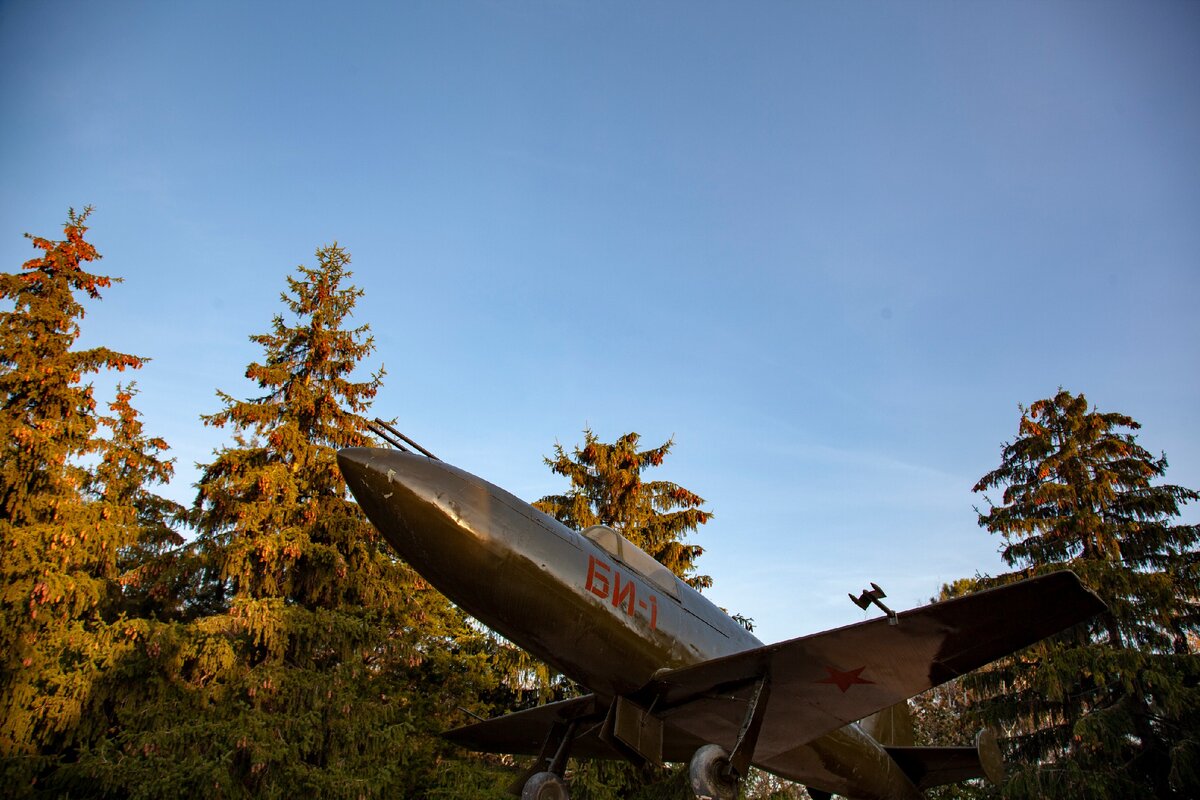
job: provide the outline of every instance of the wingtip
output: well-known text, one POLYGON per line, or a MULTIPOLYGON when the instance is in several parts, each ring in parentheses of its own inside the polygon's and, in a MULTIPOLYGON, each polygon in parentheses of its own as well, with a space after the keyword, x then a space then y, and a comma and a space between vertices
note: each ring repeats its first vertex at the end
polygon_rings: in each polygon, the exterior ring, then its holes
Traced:
POLYGON ((1055 580, 1065 583, 1069 583, 1077 598, 1085 619, 1108 610, 1108 606, 1096 592, 1090 588, 1076 572, 1070 569, 1062 569, 1041 577, 1045 580, 1055 580))

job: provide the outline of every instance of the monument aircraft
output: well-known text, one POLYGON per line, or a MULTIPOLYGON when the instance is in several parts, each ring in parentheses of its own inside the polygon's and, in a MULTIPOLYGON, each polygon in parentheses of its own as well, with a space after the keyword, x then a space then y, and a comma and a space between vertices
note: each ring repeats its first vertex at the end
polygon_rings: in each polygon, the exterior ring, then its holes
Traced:
POLYGON ((627 759, 637 764, 686 761, 696 798, 736 798, 738 782, 751 765, 805 785, 815 800, 837 795, 860 800, 920 799, 926 788, 976 777, 1001 778, 1004 769, 994 734, 982 730, 974 747, 915 747, 906 699, 1083 621, 1104 609, 1104 604, 1069 571, 898 613, 881 604, 883 590, 875 585, 854 602, 879 605, 888 616, 766 646, 725 613, 611 528, 599 526, 576 532, 504 490, 421 451, 351 447, 337 453, 340 469, 362 509, 399 554, 434 586, 471 615, 588 689, 591 693, 447 731, 448 740, 477 751, 535 756, 534 764, 512 787, 525 800, 567 800, 565 772, 568 757, 627 759))

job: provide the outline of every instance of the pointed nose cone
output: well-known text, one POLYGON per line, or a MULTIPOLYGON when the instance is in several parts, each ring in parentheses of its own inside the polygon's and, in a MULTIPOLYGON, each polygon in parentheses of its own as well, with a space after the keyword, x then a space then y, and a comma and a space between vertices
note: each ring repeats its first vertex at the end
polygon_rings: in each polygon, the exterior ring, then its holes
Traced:
POLYGON ((490 485, 463 471, 442 462, 419 455, 389 449, 349 448, 337 452, 339 466, 353 495, 369 519, 404 559, 422 571, 424 567, 436 570, 444 568, 447 562, 460 560, 491 535, 494 500, 490 485))
POLYGON ((338 451, 337 456, 338 466, 352 493, 357 497, 360 490, 365 486, 367 478, 371 469, 372 455, 375 451, 370 448, 349 448, 338 451))
POLYGON ((381 448, 347 448, 336 453, 339 467, 352 492, 360 502, 367 496, 377 494, 389 500, 400 487, 417 495, 419 499, 429 502, 453 489, 462 480, 455 474, 457 470, 441 462, 416 454, 381 448))
POLYGON ((346 448, 337 453, 338 465, 352 493, 375 523, 375 518, 372 512, 382 502, 395 496, 395 484, 415 483, 409 473, 415 471, 417 465, 409 465, 404 453, 376 448, 346 448))
POLYGON ((393 450, 370 448, 347 448, 337 453, 339 467, 353 495, 372 523, 406 559, 412 559, 414 546, 421 538, 433 535, 445 522, 445 515, 440 507, 444 498, 454 492, 456 477, 442 464, 425 457, 393 450))

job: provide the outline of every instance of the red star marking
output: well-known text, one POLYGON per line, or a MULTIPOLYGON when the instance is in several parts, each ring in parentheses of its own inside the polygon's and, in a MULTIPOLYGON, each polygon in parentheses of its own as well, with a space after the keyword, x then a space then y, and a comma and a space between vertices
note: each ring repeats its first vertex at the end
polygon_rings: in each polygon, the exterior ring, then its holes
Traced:
POLYGON ((826 666, 824 668, 828 674, 826 678, 815 682, 818 683, 836 685, 842 693, 846 693, 850 686, 858 684, 874 684, 875 682, 861 677, 861 673, 865 670, 865 666, 846 671, 841 671, 832 667, 826 666))

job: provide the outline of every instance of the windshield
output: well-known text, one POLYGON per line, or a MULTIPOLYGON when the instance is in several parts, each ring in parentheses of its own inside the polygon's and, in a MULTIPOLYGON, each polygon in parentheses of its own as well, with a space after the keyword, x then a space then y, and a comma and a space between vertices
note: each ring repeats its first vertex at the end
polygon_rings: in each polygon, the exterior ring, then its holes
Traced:
POLYGON ((671 571, 622 536, 614 529, 605 525, 594 525, 582 531, 583 535, 620 561, 659 587, 673 597, 679 600, 678 579, 671 571))

